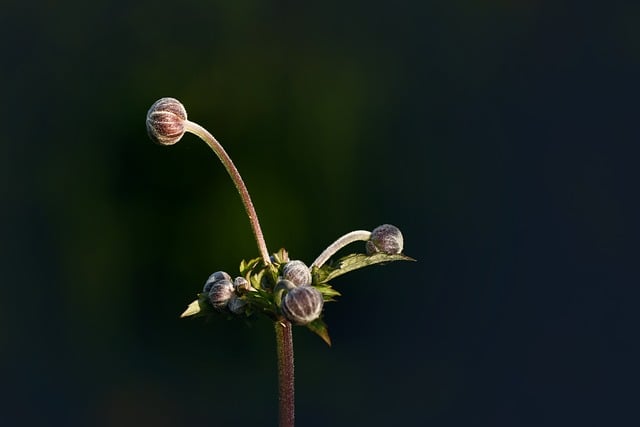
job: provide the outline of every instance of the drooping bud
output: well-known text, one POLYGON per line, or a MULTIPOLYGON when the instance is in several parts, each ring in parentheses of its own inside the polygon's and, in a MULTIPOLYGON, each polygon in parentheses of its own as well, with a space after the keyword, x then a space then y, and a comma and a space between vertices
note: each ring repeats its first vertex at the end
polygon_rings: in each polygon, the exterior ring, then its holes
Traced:
POLYGON ((291 289, 287 292, 282 301, 281 308, 282 312, 287 319, 293 323, 299 325, 304 325, 309 323, 318 318, 322 312, 323 304, 323 296, 317 289, 311 286, 302 286, 291 289))
POLYGON ((185 133, 184 124, 187 118, 187 114, 183 105, 177 99, 166 97, 160 99, 153 104, 148 111, 146 118, 146 125, 149 136, 153 142, 162 145, 172 145, 178 142, 185 133))
POLYGON ((294 260, 286 263, 283 268, 283 279, 291 281, 295 286, 301 286, 310 285, 312 281, 311 271, 310 270, 305 263, 299 260, 294 260))
POLYGON ((222 280, 226 280, 231 281, 231 276, 225 272, 223 271, 217 271, 213 273, 212 273, 207 280, 203 288, 203 293, 209 293, 210 290, 214 283, 222 280))
POLYGON ((402 234, 398 228, 389 224, 384 224, 375 228, 371 233, 371 237, 366 243, 366 251, 368 255, 370 255, 381 252, 389 255, 400 254, 403 249, 403 238, 402 234))
POLYGON ((232 282, 228 280, 224 279, 223 280, 217 281, 213 284, 209 292, 209 299, 213 307, 217 309, 223 309, 227 304, 230 299, 234 294, 234 290, 232 282))

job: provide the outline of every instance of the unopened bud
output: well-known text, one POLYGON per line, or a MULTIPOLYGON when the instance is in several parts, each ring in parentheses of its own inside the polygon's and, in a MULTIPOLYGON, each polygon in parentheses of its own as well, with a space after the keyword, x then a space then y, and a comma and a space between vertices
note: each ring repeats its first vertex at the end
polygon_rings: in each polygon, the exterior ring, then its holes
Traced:
POLYGON ((211 288, 209 292, 209 299, 214 308, 219 309, 223 309, 227 304, 231 297, 233 296, 234 292, 233 284, 228 280, 224 279, 214 283, 211 288))
POLYGON ((235 314, 240 314, 244 312, 245 311, 247 302, 241 298, 235 295, 232 295, 228 302, 227 306, 229 310, 230 311, 235 314))
POLYGON ((203 293, 209 293, 213 284, 217 282, 222 280, 226 280, 231 281, 231 279, 230 275, 223 271, 217 271, 213 273, 212 273, 207 280, 203 288, 203 293))
POLYGON ((177 99, 165 97, 160 99, 153 104, 149 110, 146 117, 146 123, 147 131, 152 141, 161 145, 172 145, 178 142, 185 133, 184 124, 187 118, 187 114, 183 105, 177 99))
POLYGON ((320 316, 323 306, 323 296, 317 289, 311 286, 302 286, 291 289, 287 292, 282 301, 281 310, 286 318, 295 324, 300 325, 305 325, 315 320, 320 316))
POLYGON ((255 290, 247 280, 243 277, 240 277, 240 276, 235 278, 233 283, 235 288, 237 292, 241 294, 245 292, 252 291, 256 291, 255 290))
POLYGON ((366 243, 366 251, 368 255, 380 252, 391 255, 400 254, 403 249, 403 238, 402 234, 398 228, 389 224, 385 224, 379 226, 372 231, 370 239, 366 243))
POLYGON ((310 285, 312 281, 312 278, 310 270, 305 263, 299 260, 293 260, 286 263, 283 268, 283 278, 290 281, 297 286, 301 286, 310 285))

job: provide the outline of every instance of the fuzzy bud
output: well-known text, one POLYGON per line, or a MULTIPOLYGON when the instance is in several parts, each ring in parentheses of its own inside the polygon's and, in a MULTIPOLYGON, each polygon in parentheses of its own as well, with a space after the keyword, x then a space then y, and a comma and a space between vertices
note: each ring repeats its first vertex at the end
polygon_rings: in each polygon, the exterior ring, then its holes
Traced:
POLYGON ((280 279, 276 285, 273 290, 274 300, 279 307, 281 306, 284 295, 292 289, 296 288, 295 284, 288 280, 280 279))
POLYGON ((283 268, 283 279, 291 281, 295 286, 301 286, 310 285, 312 281, 311 271, 304 262, 298 260, 294 260, 286 263, 283 268))
POLYGON ((385 224, 377 227, 372 231, 370 239, 366 243, 366 251, 368 255, 370 255, 381 252, 389 255, 400 254, 403 249, 403 238, 402 234, 398 228, 389 224, 385 224))
POLYGON ((203 293, 209 293, 213 284, 217 282, 222 280, 226 280, 231 281, 231 279, 230 275, 223 271, 217 271, 213 273, 212 273, 207 280, 203 288, 203 293))
POLYGON ((209 299, 214 308, 219 309, 223 309, 227 304, 230 299, 234 294, 234 290, 232 282, 228 280, 224 279, 223 280, 217 281, 213 284, 209 292, 209 299))
POLYGON ((230 311, 234 314, 240 314, 244 312, 245 311, 247 302, 241 298, 235 295, 232 295, 228 302, 227 306, 229 310, 230 311))
POLYGON ((302 286, 291 289, 287 292, 282 301, 281 308, 282 312, 287 319, 293 323, 299 325, 305 325, 315 320, 320 316, 323 306, 323 296, 316 288, 309 286, 302 286))
POLYGON ((165 97, 160 99, 153 104, 148 111, 146 118, 146 125, 149 136, 153 142, 162 145, 172 145, 178 142, 185 133, 184 123, 187 119, 187 114, 183 105, 177 99, 165 97))
POLYGON ((237 292, 241 294, 248 291, 255 290, 247 280, 243 277, 236 277, 234 280, 233 284, 236 291, 237 292))

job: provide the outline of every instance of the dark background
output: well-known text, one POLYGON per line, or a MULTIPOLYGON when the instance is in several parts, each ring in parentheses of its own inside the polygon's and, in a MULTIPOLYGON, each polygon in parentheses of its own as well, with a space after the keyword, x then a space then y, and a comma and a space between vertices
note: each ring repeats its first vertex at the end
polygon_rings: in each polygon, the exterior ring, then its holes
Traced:
POLYGON ((298 425, 497 426, 638 425, 637 345, 638 263, 638 78, 640 70, 640 5, 525 1, 338 2, 186 1, 181 2, 98 0, 79 2, 3 2, 0 11, 1 84, 0 183, 1 194, 0 425, 133 426, 276 425, 277 406, 274 338, 266 319, 248 327, 240 322, 177 319, 211 272, 222 269, 234 274, 241 259, 258 255, 240 200, 220 163, 205 145, 189 134, 174 148, 150 143, 143 125, 147 109, 158 97, 173 96, 184 102, 190 118, 206 127, 224 143, 251 190, 270 250, 286 247, 294 257, 310 262, 331 240, 348 231, 392 222, 405 232, 405 252, 419 261, 366 269, 333 281, 344 297, 324 310, 334 343, 331 349, 305 329, 295 329, 298 425))

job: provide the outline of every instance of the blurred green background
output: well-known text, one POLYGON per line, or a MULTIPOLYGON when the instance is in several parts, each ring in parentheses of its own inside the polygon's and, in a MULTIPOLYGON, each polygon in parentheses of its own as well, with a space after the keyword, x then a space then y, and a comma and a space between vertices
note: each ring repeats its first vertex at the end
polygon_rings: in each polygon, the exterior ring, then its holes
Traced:
POLYGON ((630 317, 637 300, 637 112, 640 33, 638 4, 572 7, 551 2, 505 0, 401 2, 163 1, 8 2, 0 7, 2 81, 0 166, 2 214, 0 242, 3 275, 0 298, 1 425, 120 426, 276 425, 277 407, 274 336, 270 324, 177 319, 213 270, 236 272, 240 260, 258 255, 240 200, 222 166, 206 146, 191 135, 172 148, 151 144, 143 125, 147 109, 158 97, 173 96, 184 102, 190 118, 208 128, 226 147, 250 188, 271 252, 285 246, 293 257, 311 262, 328 243, 347 231, 391 223, 404 230, 405 252, 419 261, 369 268, 333 281, 344 297, 324 310, 334 343, 331 349, 305 329, 295 329, 298 426, 448 426, 633 425, 632 366, 638 331, 630 317))

